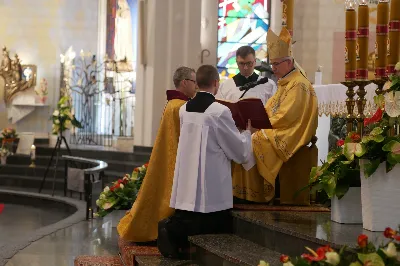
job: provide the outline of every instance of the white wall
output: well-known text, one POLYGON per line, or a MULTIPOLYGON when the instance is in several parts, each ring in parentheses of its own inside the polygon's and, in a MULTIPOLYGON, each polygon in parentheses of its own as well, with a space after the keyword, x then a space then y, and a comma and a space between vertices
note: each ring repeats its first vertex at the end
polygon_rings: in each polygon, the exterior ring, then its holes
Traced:
MULTIPOLYGON (((50 115, 59 96, 60 56, 71 44, 76 51, 84 50, 96 53, 98 40, 98 0, 36 0, 32 1, 22 0, 3 0, 0 4, 0 45, 8 48, 12 57, 16 51, 24 64, 35 64, 38 68, 38 81, 42 78, 47 78, 49 91, 48 100, 50 107, 40 107, 15 125, 18 131, 49 132, 51 127, 50 115)), ((8 124, 6 114, 2 113, 0 117, 0 129, 8 124)))
MULTIPOLYGON (((143 35, 139 32, 138 44, 139 44, 138 56, 135 117, 134 136, 135 145, 142 146, 152 146, 155 139, 163 109, 166 102, 165 90, 173 88, 172 76, 175 69, 181 66, 187 66, 197 69, 200 65, 200 54, 201 50, 200 39, 201 1, 197 0, 147 0, 147 19, 146 48, 147 66, 142 65, 141 42, 143 35)), ((142 14, 140 8, 139 10, 139 18, 142 14)), ((139 30, 142 31, 141 26, 139 21, 139 30)))

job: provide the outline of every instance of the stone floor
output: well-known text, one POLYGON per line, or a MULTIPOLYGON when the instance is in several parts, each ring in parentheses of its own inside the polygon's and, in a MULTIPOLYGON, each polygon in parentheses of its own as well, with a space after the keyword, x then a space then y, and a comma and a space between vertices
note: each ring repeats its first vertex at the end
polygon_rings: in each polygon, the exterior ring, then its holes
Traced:
POLYGON ((118 254, 117 234, 115 226, 118 223, 106 217, 87 221, 83 221, 65 229, 60 230, 33 243, 29 246, 17 253, 13 258, 9 260, 6 266, 19 266, 23 265, 38 266, 73 266, 75 257, 79 255, 114 255, 118 254))
POLYGON ((17 204, 5 204, 4 210, 1 214, 0 219, 0 228, 3 230, 0 230, 0 246, 7 243, 9 239, 18 239, 23 238, 25 234, 29 233, 34 230, 57 222, 70 215, 63 210, 43 208, 38 208, 30 206, 25 206, 17 204))

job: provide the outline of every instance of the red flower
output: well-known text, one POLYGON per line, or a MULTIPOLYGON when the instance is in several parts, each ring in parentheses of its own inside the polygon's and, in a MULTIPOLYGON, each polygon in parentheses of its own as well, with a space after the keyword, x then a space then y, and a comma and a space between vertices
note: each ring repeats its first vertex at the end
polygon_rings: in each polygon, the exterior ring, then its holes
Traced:
POLYGON ((316 261, 320 261, 324 259, 325 259, 325 253, 332 250, 329 246, 325 246, 317 249, 316 252, 308 248, 307 248, 310 252, 312 254, 303 254, 300 256, 310 262, 316 261))
POLYGON ((366 126, 370 124, 379 122, 382 118, 383 114, 383 112, 381 108, 378 108, 378 109, 375 114, 371 117, 369 118, 365 118, 364 121, 364 126, 366 126))
POLYGON ((139 168, 137 166, 134 170, 134 172, 139 172, 139 168))
POLYGON ((285 263, 289 261, 289 256, 282 254, 280 257, 280 262, 285 263))
POLYGON ((393 237, 396 241, 400 241, 400 235, 397 235, 393 237))
POLYGON ((145 166, 143 167, 148 168, 149 163, 147 163, 143 165, 145 166))
POLYGON ((339 139, 336 144, 339 148, 340 147, 344 145, 345 144, 344 140, 340 139, 339 139))
POLYGON ((364 248, 367 246, 368 242, 368 236, 367 236, 363 234, 362 234, 358 236, 358 243, 359 247, 364 248))
POLYGON ((384 232, 384 236, 387 238, 394 238, 395 235, 396 237, 397 232, 391 228, 389 227, 387 227, 384 232))
POLYGON ((351 141, 357 142, 361 139, 360 135, 356 133, 354 133, 349 137, 353 140, 351 141))

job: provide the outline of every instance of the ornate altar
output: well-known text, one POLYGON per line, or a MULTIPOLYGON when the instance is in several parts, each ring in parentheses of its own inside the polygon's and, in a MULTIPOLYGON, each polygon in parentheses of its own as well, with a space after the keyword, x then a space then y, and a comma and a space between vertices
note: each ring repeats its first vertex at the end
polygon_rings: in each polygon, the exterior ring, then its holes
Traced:
POLYGON ((36 66, 32 65, 22 65, 18 54, 15 54, 13 61, 10 57, 9 52, 5 46, 2 50, 2 58, 0 68, 0 99, 6 103, 10 103, 14 96, 20 92, 24 91, 35 86, 36 84, 36 66))

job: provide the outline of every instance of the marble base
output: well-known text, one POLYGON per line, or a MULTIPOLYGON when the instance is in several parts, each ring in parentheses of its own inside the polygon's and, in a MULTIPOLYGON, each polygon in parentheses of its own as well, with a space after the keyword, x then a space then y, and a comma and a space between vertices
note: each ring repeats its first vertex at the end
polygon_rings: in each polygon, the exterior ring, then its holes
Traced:
POLYGON ((363 228, 372 231, 384 231, 386 227, 398 228, 400 220, 400 205, 398 204, 400 201, 400 166, 396 165, 389 173, 386 173, 386 168, 385 163, 381 163, 376 172, 366 179, 364 173, 364 165, 365 161, 360 162, 361 170, 361 194, 362 206, 363 228))
POLYGON ((119 150, 133 151, 132 150, 133 145, 134 147, 134 138, 132 137, 118 137, 113 140, 113 147, 114 147, 119 150))
POLYGON ((361 224, 362 222, 361 194, 361 187, 351 187, 347 193, 339 200, 336 196, 332 198, 331 205, 331 220, 338 223, 347 224, 361 224))

